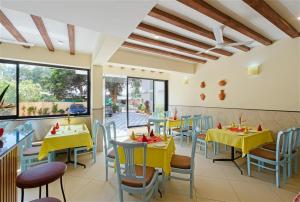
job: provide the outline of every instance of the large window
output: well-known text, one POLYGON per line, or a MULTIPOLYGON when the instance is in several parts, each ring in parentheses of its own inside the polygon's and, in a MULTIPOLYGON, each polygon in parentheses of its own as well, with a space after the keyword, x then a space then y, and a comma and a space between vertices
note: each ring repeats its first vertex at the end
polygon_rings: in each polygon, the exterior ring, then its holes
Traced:
POLYGON ((4 97, 9 97, 9 99, 4 99, 4 106, 11 106, 10 111, 2 107, 0 109, 0 119, 6 118, 9 114, 19 117, 59 116, 65 115, 69 113, 73 115, 85 115, 89 114, 89 70, 47 65, 23 63, 22 62, 8 63, 2 62, 0 66, 1 79, 0 86, 0 93, 5 90, 5 86, 10 85, 4 97), (2 75, 8 75, 3 77, 2 75))

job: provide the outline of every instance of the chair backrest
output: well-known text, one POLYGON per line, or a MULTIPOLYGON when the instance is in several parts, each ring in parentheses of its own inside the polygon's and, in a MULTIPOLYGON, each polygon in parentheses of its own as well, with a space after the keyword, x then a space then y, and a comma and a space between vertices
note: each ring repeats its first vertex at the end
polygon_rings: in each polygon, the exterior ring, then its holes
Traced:
POLYGON ((172 116, 172 115, 171 111, 165 111, 164 113, 164 117, 167 118, 172 116))
POLYGON ((161 118, 163 117, 163 113, 158 111, 155 111, 153 112, 151 117, 154 119, 161 118))
POLYGON ((18 126, 14 129, 14 133, 15 133, 19 132, 18 133, 23 135, 28 134, 29 134, 22 142, 22 144, 21 142, 22 147, 26 147, 27 148, 32 147, 32 146, 34 131, 32 124, 32 122, 30 121, 26 121, 25 123, 18 126))
POLYGON ((192 130, 196 132, 197 133, 199 133, 201 130, 201 119, 202 119, 201 115, 194 115, 192 119, 192 130))
POLYGON ((93 145, 96 146, 97 146, 97 138, 100 126, 100 124, 99 120, 95 120, 93 124, 92 131, 92 135, 93 145))
POLYGON ((147 143, 130 143, 120 142, 113 140, 111 140, 111 144, 113 145, 115 155, 117 171, 119 185, 121 185, 122 180, 135 180, 139 181, 144 184, 143 185, 144 189, 146 185, 146 159, 147 143), (140 150, 137 152, 143 152, 143 162, 140 164, 143 168, 143 175, 139 177, 136 173, 135 152, 136 148, 140 150), (125 164, 125 171, 122 171, 121 168, 120 155, 119 157, 118 147, 122 148, 124 152, 124 163, 121 164, 125 164))
POLYGON ((208 115, 202 117, 202 124, 201 129, 203 133, 206 133, 208 129, 213 128, 213 120, 212 116, 206 116, 208 115))
POLYGON ((191 116, 187 115, 188 116, 181 116, 181 122, 180 126, 181 130, 189 130, 190 124, 191 116))
POLYGON ((197 138, 197 133, 193 131, 192 136, 192 145, 191 160, 191 169, 194 170, 194 165, 195 165, 194 161, 196 148, 197 138))
POLYGON ((110 121, 110 122, 105 123, 105 128, 104 133, 105 139, 104 137, 105 142, 105 146, 107 151, 112 148, 112 144, 110 142, 112 139, 116 140, 116 125, 114 121, 110 121))
POLYGON ((288 130, 290 133, 288 147, 288 153, 290 154, 294 151, 298 151, 300 144, 300 128, 292 128, 288 130))
POLYGON ((279 161, 281 155, 285 155, 287 153, 288 145, 290 137, 291 136, 293 131, 291 130, 287 131, 279 131, 277 135, 276 146, 276 161, 279 161))
POLYGON ((151 124, 155 125, 154 126, 154 130, 155 134, 161 134, 161 126, 163 126, 163 131, 162 129, 163 134, 166 134, 166 126, 167 120, 163 119, 154 119, 150 118, 149 120, 148 118, 148 123, 151 124))

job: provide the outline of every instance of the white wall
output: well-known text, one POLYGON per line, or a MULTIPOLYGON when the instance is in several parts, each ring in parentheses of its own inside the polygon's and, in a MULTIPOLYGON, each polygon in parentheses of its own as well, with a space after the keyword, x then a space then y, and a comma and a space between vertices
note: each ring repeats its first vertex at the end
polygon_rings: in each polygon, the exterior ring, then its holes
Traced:
POLYGON ((293 39, 287 39, 276 42, 272 45, 259 47, 254 49, 249 52, 239 52, 230 57, 223 57, 216 61, 210 61, 206 64, 198 67, 195 75, 187 75, 189 82, 187 85, 183 84, 183 75, 174 73, 170 75, 169 84, 169 99, 170 105, 200 106, 213 107, 235 108, 256 109, 281 110, 296 111, 300 111, 300 37, 293 39), (261 64, 261 73, 257 76, 249 76, 247 73, 247 67, 254 64, 261 64), (218 94, 221 89, 225 89, 226 98, 223 102, 218 99, 218 94), (226 78, 228 84, 224 87, 218 86, 218 81, 226 78), (205 101, 201 101, 199 95, 204 92, 207 95, 205 101), (200 81, 205 81, 207 85, 205 89, 200 88, 200 81))

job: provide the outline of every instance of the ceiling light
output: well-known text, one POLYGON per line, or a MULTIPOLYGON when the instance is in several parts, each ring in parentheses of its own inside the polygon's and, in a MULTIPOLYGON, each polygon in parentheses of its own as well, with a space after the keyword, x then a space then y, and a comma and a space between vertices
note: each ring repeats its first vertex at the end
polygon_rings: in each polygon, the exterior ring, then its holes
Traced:
POLYGON ((296 18, 298 19, 296 20, 300 20, 300 16, 296 18))
POLYGON ((160 37, 156 35, 153 37, 156 39, 160 39, 160 37))

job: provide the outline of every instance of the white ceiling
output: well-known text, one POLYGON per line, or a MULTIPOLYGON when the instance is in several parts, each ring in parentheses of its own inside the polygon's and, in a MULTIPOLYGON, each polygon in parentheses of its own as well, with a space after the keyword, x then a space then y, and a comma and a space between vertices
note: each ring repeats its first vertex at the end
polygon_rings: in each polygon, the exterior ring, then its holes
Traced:
MULTIPOLYGON (((1 9, 4 13, 12 23, 28 42, 32 43, 37 46, 46 47, 44 42, 30 15, 20 12, 8 9, 1 9)), ((55 49, 64 50, 69 50, 69 43, 67 25, 64 23, 44 18, 42 18, 50 38, 55 49), (60 40, 63 44, 59 43, 60 40)), ((82 27, 76 26, 75 29, 75 44, 76 52, 87 53, 92 53, 98 37, 99 33, 82 27)), ((14 37, 0 24, 0 38, 15 41, 14 37)))
MULTIPOLYGON (((5 7, 4 12, 22 34, 24 35, 25 39, 39 46, 45 46, 45 45, 29 14, 37 15, 42 17, 54 46, 57 49, 69 50, 66 23, 75 24, 76 48, 77 52, 91 53, 94 51, 99 35, 110 35, 122 39, 120 43, 116 43, 118 47, 131 33, 134 33, 154 39, 154 35, 135 29, 138 24, 142 22, 212 45, 215 45, 214 41, 146 15, 154 6, 164 11, 169 12, 188 21, 210 30, 221 25, 220 23, 174 0, 92 0, 80 1, 65 0, 61 1, 53 0, 2 0, 1 6, 5 7), (64 41, 63 45, 57 43, 59 40, 64 41)), ((255 11, 241 0, 205 0, 210 4, 225 13, 261 34, 274 41, 290 37, 275 26, 255 11)), ((300 21, 296 18, 300 16, 300 0, 265 0, 269 5, 290 23, 300 32, 300 21)), ((224 35, 237 41, 248 41, 252 39, 228 27, 224 28, 224 35)), ((201 49, 190 45, 175 41, 171 39, 160 37, 159 40, 177 45, 198 51, 202 51, 201 49)), ((142 43, 127 39, 128 43, 129 42, 156 48, 192 57, 196 56, 142 43)), ((11 35, 0 24, 0 33, 3 38, 13 39, 11 35)), ((248 47, 252 48, 263 45, 257 42, 255 42, 248 47)), ((234 53, 241 50, 233 48, 226 48, 226 50, 234 53)), ((211 52, 208 54, 222 56, 215 53, 211 52)))

